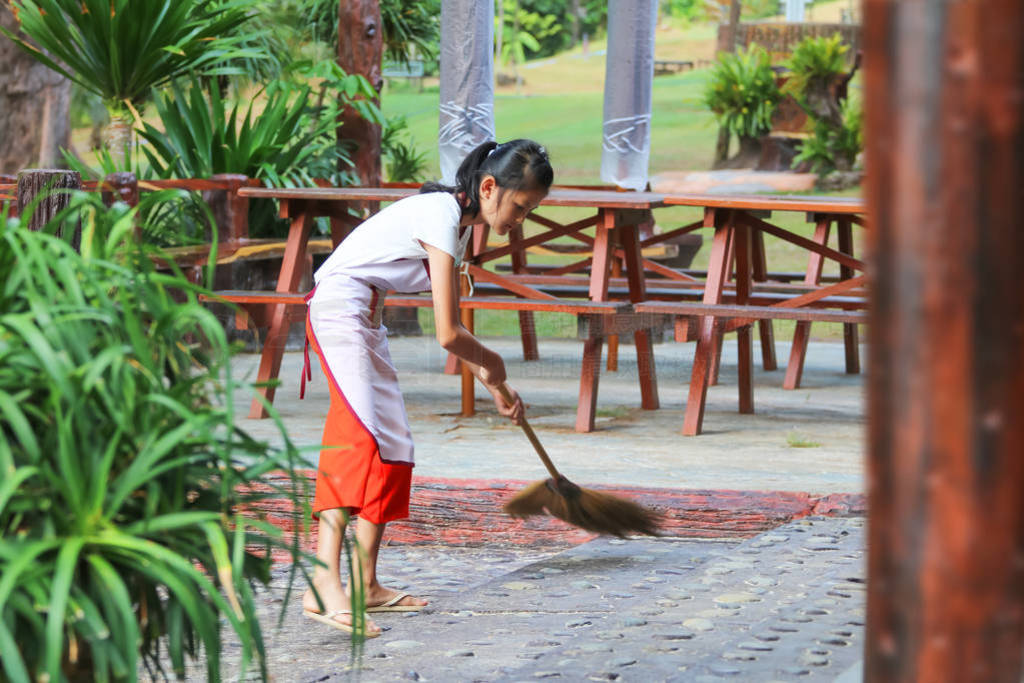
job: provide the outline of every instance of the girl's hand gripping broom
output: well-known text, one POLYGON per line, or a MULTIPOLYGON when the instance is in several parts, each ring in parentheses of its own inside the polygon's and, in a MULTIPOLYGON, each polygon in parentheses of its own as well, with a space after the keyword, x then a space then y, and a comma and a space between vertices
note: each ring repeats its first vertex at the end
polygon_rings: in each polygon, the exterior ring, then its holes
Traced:
MULTIPOLYGON (((552 478, 530 485, 506 503, 504 507, 505 512, 515 517, 525 517, 547 513, 577 527, 601 534, 611 534, 621 538, 633 532, 657 536, 660 517, 656 512, 625 499, 606 493, 583 488, 566 479, 555 467, 533 430, 524 417, 521 426, 552 478)), ((506 402, 511 404, 512 400, 506 386, 502 384, 498 387, 506 402)))

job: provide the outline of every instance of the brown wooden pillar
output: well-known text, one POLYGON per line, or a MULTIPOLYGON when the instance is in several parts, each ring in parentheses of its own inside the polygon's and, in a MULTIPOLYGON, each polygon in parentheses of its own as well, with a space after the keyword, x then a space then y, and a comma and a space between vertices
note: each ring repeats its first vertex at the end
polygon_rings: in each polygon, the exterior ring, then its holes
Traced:
MULTIPOLYGON (((379 95, 383 84, 381 72, 382 48, 381 16, 378 0, 339 0, 338 63, 347 73, 365 76, 375 88, 379 95)), ((341 116, 338 137, 355 143, 352 157, 362 184, 369 186, 379 186, 381 182, 381 126, 366 121, 352 107, 346 107, 341 116)))
MULTIPOLYGON (((22 225, 31 230, 39 230, 55 219, 59 213, 70 205, 71 192, 82 188, 81 178, 78 172, 56 169, 28 169, 19 172, 17 179, 17 198, 18 212, 22 217, 22 225), (32 208, 31 214, 26 213, 28 208, 32 208)), ((81 227, 76 221, 74 226, 62 225, 57 232, 62 236, 65 231, 72 230, 70 242, 76 251, 80 249, 81 227)))
POLYGON ((1021 227, 1021 192, 1024 176, 1024 0, 929 2, 922 0, 865 0, 864 28, 870 259, 872 267, 869 386, 869 576, 865 681, 1021 681, 1024 646, 1024 231, 1021 227))

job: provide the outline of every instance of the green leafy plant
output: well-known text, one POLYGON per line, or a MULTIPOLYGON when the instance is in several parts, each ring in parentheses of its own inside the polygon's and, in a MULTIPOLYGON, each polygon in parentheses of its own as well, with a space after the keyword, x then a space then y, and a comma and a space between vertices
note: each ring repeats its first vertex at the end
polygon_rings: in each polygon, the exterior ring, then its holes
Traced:
POLYGON ((502 65, 511 65, 518 81, 518 66, 526 62, 527 52, 538 53, 541 49, 541 41, 560 32, 561 26, 558 22, 558 17, 552 14, 543 15, 523 8, 518 0, 503 0, 503 11, 495 20, 495 30, 501 34, 499 61, 502 65))
MULTIPOLYGON (((340 74, 323 84, 318 103, 309 86, 283 81, 272 82, 265 88, 264 108, 258 113, 251 100, 247 105, 236 104, 229 109, 215 84, 204 86, 193 80, 187 87, 177 82, 165 92, 153 95, 163 130, 147 122, 139 133, 146 143, 142 148, 156 177, 202 178, 221 173, 239 173, 275 186, 312 185, 315 178, 325 178, 338 185, 351 184, 352 177, 338 168, 352 165, 345 147, 336 144, 337 115, 342 104, 349 103, 372 120, 380 122, 379 111, 368 96, 375 93, 365 78, 340 74)), ((278 225, 272 203, 253 201, 250 212, 250 236, 281 236, 283 228, 278 225)))
POLYGON ((712 69, 704 94, 704 102, 714 114, 720 125, 741 139, 757 138, 770 132, 772 115, 781 97, 767 51, 756 45, 751 45, 747 50, 734 53, 721 53, 712 69))
POLYGON ((408 131, 407 120, 402 116, 396 116, 387 120, 382 129, 381 148, 386 159, 387 179, 392 182, 417 182, 423 179, 427 167, 426 153, 416 149, 414 141, 403 139, 402 134, 408 131))
POLYGON ((859 102, 853 98, 847 98, 842 105, 843 116, 841 126, 835 127, 824 121, 819 120, 815 124, 813 136, 804 141, 793 162, 794 167, 806 163, 810 165, 812 171, 824 175, 834 170, 848 171, 853 169, 856 159, 863 147, 862 108, 859 102))
POLYGON ((807 163, 821 176, 833 170, 846 171, 852 169, 856 158, 863 146, 861 105, 858 99, 848 97, 847 88, 853 72, 847 73, 848 46, 842 44, 840 33, 827 38, 809 38, 798 44, 787 64, 790 71, 784 90, 792 95, 813 122, 813 136, 805 141, 793 162, 794 166, 807 163))
POLYGON ((16 683, 40 680, 134 680, 140 664, 160 673, 168 661, 175 674, 183 676, 186 659, 203 654, 209 680, 220 680, 223 624, 241 641, 240 668, 266 676, 265 651, 253 599, 254 582, 268 582, 272 550, 299 558, 298 542, 252 512, 264 497, 291 499, 298 529, 306 517, 299 499, 303 481, 294 476, 298 453, 286 436, 283 450, 256 440, 235 427, 228 343, 218 321, 196 300, 200 291, 179 273, 156 273, 148 254, 130 239, 136 214, 122 204, 107 210, 93 193, 81 193, 72 200, 68 217, 82 222, 81 254, 56 235, 22 229, 14 219, 0 219, 0 472, 0 677, 16 683), (275 485, 261 480, 271 470, 290 473, 287 484, 275 485))
POLYGON ((239 34, 233 31, 247 20, 255 0, 33 0, 12 0, 11 5, 19 21, 19 27, 33 42, 27 42, 5 30, 0 30, 36 59, 101 98, 110 115, 105 138, 117 158, 130 141, 132 112, 139 109, 153 88, 162 86, 184 74, 201 71, 209 74, 235 72, 223 64, 229 59, 258 56, 239 47, 239 34))
POLYGON ((837 33, 830 37, 808 38, 800 42, 795 48, 787 63, 789 72, 784 91, 792 95, 804 109, 817 118, 836 118, 838 103, 832 91, 837 80, 844 76, 847 66, 848 45, 841 43, 841 34, 837 33))
MULTIPOLYGON (((404 64, 415 56, 429 61, 436 57, 439 43, 440 27, 440 0, 420 0, 413 2, 402 0, 381 0, 379 4, 381 15, 381 29, 385 60, 404 64)), ((334 0, 291 0, 298 15, 304 17, 312 39, 334 46, 338 38, 338 3, 334 0)))

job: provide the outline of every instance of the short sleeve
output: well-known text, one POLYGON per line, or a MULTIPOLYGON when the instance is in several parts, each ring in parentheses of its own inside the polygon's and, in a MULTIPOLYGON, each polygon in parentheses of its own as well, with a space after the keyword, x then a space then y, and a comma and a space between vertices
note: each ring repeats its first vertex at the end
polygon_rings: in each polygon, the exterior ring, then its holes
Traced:
POLYGON ((438 192, 426 195, 437 203, 427 207, 416 217, 412 233, 412 238, 441 250, 459 261, 458 246, 458 227, 461 217, 461 213, 457 202, 451 194, 438 192))

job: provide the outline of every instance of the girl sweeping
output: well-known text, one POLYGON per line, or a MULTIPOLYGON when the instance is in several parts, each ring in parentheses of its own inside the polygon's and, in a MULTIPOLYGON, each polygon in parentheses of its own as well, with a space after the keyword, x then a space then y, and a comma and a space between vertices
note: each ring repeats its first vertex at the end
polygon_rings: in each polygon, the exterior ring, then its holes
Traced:
MULTIPOLYGON (((496 233, 504 236, 545 198, 554 177, 545 149, 533 141, 518 139, 498 145, 490 141, 474 149, 459 166, 454 188, 430 182, 418 194, 392 204, 357 227, 315 273, 316 286, 309 300, 307 335, 329 380, 331 399, 323 436, 313 508, 319 519, 317 557, 323 564, 315 568, 312 588, 302 597, 305 616, 350 633, 354 622, 348 595, 341 582, 341 549, 348 514, 359 515, 355 533, 360 552, 355 580, 361 581, 368 612, 415 611, 428 604, 424 600, 381 586, 376 575, 377 557, 386 523, 408 517, 414 447, 395 369, 391 361, 381 315, 386 292, 432 292, 437 339, 443 348, 460 358, 492 394, 499 413, 519 423, 524 405, 513 390, 507 403, 497 389, 507 379, 503 359, 460 325, 456 268, 460 263, 474 224, 485 223, 496 233)), ((369 638, 379 635, 380 629, 367 619, 364 632, 369 638)))

